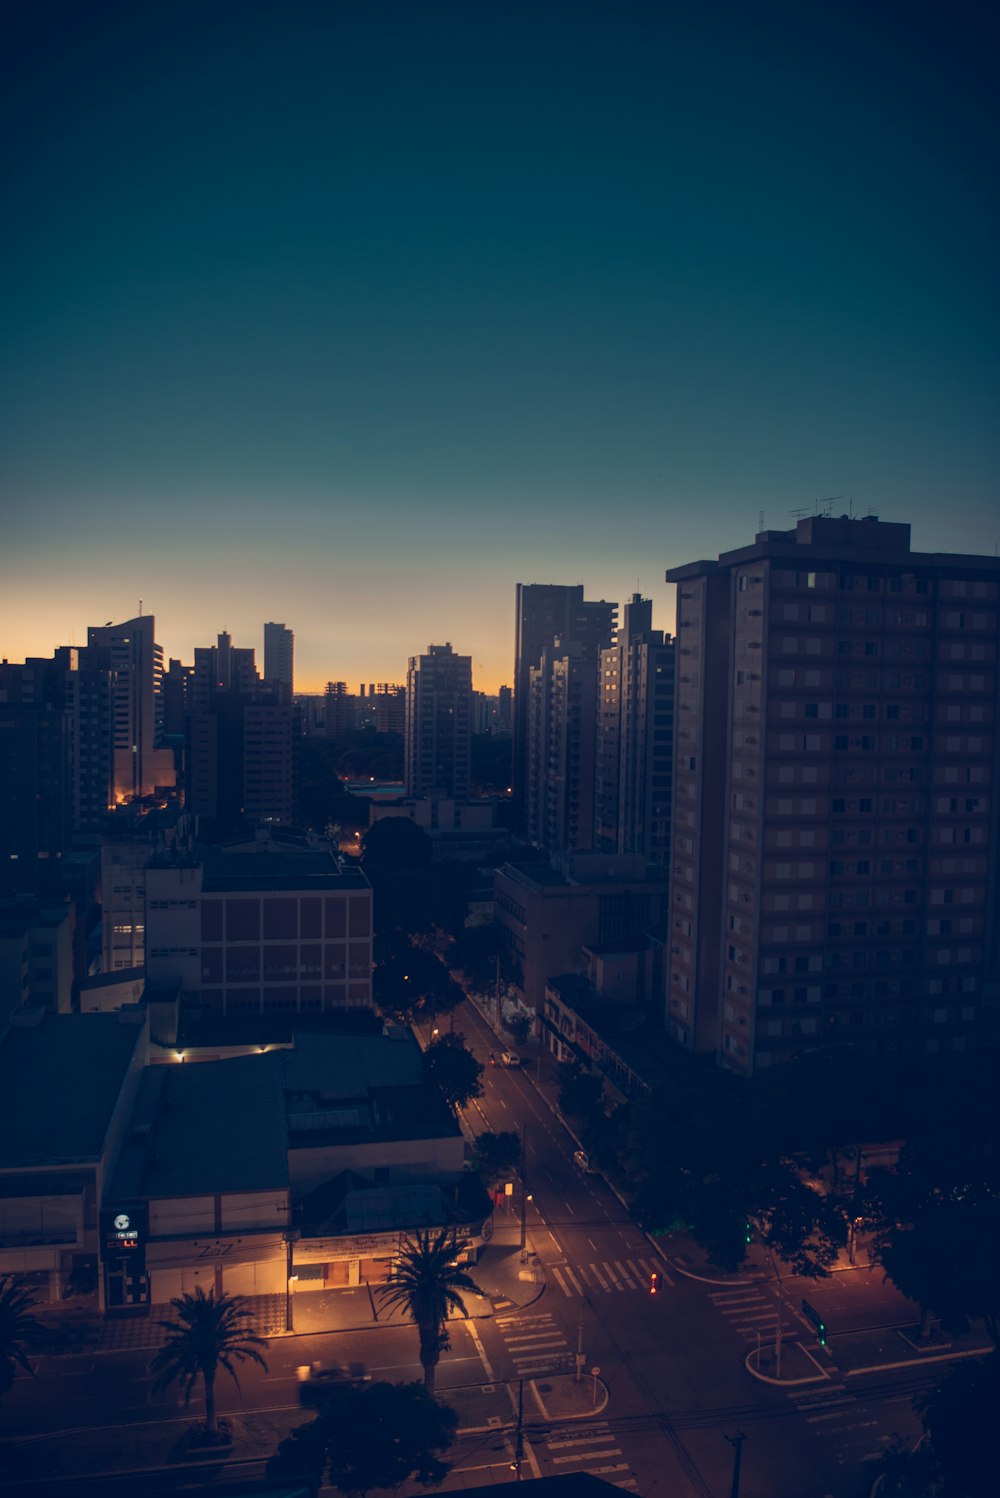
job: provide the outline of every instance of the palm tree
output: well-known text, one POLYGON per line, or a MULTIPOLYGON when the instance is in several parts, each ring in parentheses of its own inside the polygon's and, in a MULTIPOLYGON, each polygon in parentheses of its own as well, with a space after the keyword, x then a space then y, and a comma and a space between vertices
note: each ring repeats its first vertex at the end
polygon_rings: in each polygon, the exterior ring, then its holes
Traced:
POLYGON ((434 1394, 436 1369, 441 1353, 451 1346, 446 1324, 449 1310, 454 1309, 468 1316, 460 1291, 470 1291, 480 1295, 484 1293, 467 1272, 457 1264, 458 1240, 454 1231, 443 1229, 432 1238, 430 1233, 418 1233, 415 1241, 407 1238, 397 1260, 392 1280, 384 1295, 386 1305, 406 1307, 418 1329, 425 1386, 429 1394, 434 1394))
POLYGON ((0 1275, 0 1396, 6 1394, 12 1386, 18 1368, 35 1376, 27 1355, 44 1341, 46 1333, 45 1328, 31 1312, 36 1304, 33 1292, 14 1275, 0 1275))
POLYGON ((171 1301, 177 1312, 177 1319, 158 1322, 168 1333, 168 1341, 158 1350, 148 1368, 154 1377, 151 1393, 154 1397, 162 1395, 175 1381, 183 1386, 186 1409, 198 1377, 204 1380, 206 1431, 213 1436, 218 1432, 213 1384, 220 1366, 239 1384, 234 1362, 253 1361, 267 1371, 267 1363, 256 1348, 268 1346, 266 1340, 249 1332, 247 1326, 251 1316, 242 1296, 215 1295, 214 1290, 207 1294, 197 1285, 193 1294, 187 1293, 171 1301))

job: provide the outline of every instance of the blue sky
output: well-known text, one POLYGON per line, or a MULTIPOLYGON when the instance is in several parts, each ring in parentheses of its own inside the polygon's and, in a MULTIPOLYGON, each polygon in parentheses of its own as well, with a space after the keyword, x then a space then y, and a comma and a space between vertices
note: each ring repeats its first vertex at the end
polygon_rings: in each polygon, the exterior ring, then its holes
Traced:
POLYGON ((12 660, 85 636, 86 624, 151 610, 167 653, 185 658, 223 627, 258 649, 265 618, 295 629, 298 683, 401 679, 407 656, 445 639, 473 657, 477 686, 510 679, 516 581, 585 582, 589 596, 623 599, 637 588, 655 599, 654 623, 673 622, 664 568, 746 543, 758 525, 791 526, 791 511, 826 499, 912 523, 915 548, 993 552, 997 540, 997 384, 996 17, 983 6, 824 5, 292 4, 34 6, 18 19, 3 66, 6 238, 2 249, 0 651, 12 660))

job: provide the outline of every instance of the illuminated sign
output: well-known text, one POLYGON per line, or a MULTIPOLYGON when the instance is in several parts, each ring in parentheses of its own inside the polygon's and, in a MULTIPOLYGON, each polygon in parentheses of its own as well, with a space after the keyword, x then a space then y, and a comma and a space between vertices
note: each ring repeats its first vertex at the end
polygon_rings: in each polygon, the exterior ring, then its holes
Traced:
POLYGON ((102 1237, 105 1257, 119 1254, 142 1255, 146 1233, 146 1209, 141 1207, 127 1210, 111 1209, 101 1212, 102 1237))

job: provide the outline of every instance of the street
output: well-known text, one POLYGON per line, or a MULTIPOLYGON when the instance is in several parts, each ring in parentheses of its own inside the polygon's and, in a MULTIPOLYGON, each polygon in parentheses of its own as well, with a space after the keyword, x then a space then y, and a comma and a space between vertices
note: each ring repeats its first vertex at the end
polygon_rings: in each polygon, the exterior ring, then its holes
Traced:
MULTIPOLYGON (((454 1469, 444 1488, 513 1481, 516 1405, 522 1398, 525 1474, 589 1471, 633 1492, 717 1498, 730 1493, 737 1439, 741 1438, 741 1498, 861 1498, 871 1487, 870 1465, 897 1432, 912 1442, 920 1433, 909 1399, 941 1375, 941 1364, 844 1371, 818 1343, 799 1306, 805 1296, 829 1324, 831 1341, 865 1327, 904 1353, 896 1332, 907 1306, 873 1271, 838 1274, 822 1282, 757 1277, 698 1279, 643 1235, 602 1176, 582 1173, 571 1160, 577 1143, 546 1103, 527 1071, 485 1067, 483 1096, 464 1112, 470 1131, 520 1129, 526 1144, 527 1235, 544 1271, 545 1287, 524 1283, 515 1304, 494 1299, 494 1315, 450 1322, 451 1346, 439 1365, 438 1392, 461 1410, 464 1390, 498 1389, 499 1413, 490 1429, 463 1430, 453 1450, 454 1469), (794 1331, 810 1355, 808 1381, 780 1386, 754 1377, 746 1363, 772 1344, 779 1313, 787 1340, 794 1331), (578 1355, 586 1390, 593 1390, 593 1416, 564 1420, 546 1406, 547 1377, 574 1371, 578 1355), (659 1273, 658 1292, 649 1293, 652 1271, 659 1273)), ((178 1432, 203 1409, 199 1392, 187 1412, 177 1391, 151 1405, 147 1351, 40 1357, 35 1380, 18 1377, 4 1404, 0 1433, 38 1438, 48 1433, 112 1429, 127 1449, 130 1429, 173 1421, 178 1432)), ((407 1325, 381 1323, 352 1330, 273 1339, 267 1350, 268 1369, 241 1367, 239 1389, 222 1373, 216 1387, 220 1415, 272 1417, 278 1436, 298 1421, 298 1364, 360 1361, 374 1380, 420 1380, 416 1333, 407 1325)), ((458 1024, 482 1061, 497 1044, 493 1034, 468 1002, 458 1024)), ((473 1275, 489 1281, 489 1249, 473 1275)), ((516 1195, 508 1207, 515 1228, 521 1206, 516 1195)))

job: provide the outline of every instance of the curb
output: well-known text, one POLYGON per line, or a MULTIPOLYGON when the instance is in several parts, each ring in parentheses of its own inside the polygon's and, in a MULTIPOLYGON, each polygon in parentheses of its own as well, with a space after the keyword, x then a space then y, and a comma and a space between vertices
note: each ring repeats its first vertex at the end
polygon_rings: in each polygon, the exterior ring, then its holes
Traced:
POLYGON ((860 1376, 880 1372, 920 1366, 927 1364, 947 1362, 977 1356, 986 1356, 994 1350, 990 1345, 983 1347, 927 1356, 926 1357, 873 1365, 866 1367, 839 1370, 842 1377, 860 1376))
POLYGON ((831 1373, 821 1368, 806 1348, 797 1343, 800 1349, 810 1360, 818 1370, 816 1374, 797 1378, 779 1378, 770 1376, 751 1366, 751 1361, 756 1355, 756 1349, 748 1352, 744 1361, 744 1366, 749 1374, 763 1383, 779 1387, 792 1387, 831 1381, 831 1373))
MULTIPOLYGON (((583 1420, 592 1418, 601 1413, 607 1408, 610 1400, 610 1394, 608 1388, 603 1379, 598 1378, 597 1382, 602 1392, 603 1398, 591 1408, 580 1413, 554 1416, 550 1414, 538 1389, 536 1380, 531 1380, 530 1385, 534 1397, 542 1413, 543 1419, 550 1423, 562 1422, 570 1420, 583 1420)), ((584 1375, 585 1380, 591 1375, 584 1375)))

